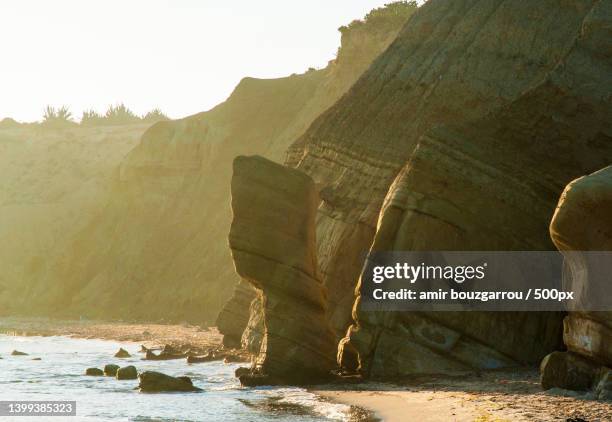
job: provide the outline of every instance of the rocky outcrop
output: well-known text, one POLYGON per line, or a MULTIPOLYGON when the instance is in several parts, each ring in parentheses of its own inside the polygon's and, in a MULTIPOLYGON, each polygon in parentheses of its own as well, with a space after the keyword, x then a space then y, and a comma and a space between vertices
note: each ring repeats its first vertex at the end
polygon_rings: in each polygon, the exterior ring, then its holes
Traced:
POLYGON ((233 219, 229 234, 229 243, 236 270, 239 275, 261 292, 264 333, 260 349, 250 374, 240 376, 241 382, 246 385, 287 383, 302 384, 326 379, 335 366, 336 342, 326 317, 326 301, 325 290, 322 285, 316 258, 315 219, 319 198, 312 179, 300 171, 288 168, 257 156, 249 157, 239 156, 234 161, 234 172, 231 186, 233 219))
POLYGON ((339 330, 354 322, 340 352, 341 363, 356 362, 363 374, 377 377, 498 367, 526 363, 535 364, 560 344, 561 314, 549 313, 382 314, 363 312, 349 295, 359 277, 366 250, 553 250, 547 229, 559 193, 571 179, 609 164, 612 151, 610 54, 610 3, 594 1, 559 1, 520 3, 509 1, 464 0, 449 2, 431 0, 421 7, 395 40, 345 96, 319 118, 292 148, 287 163, 309 174, 320 187, 322 200, 317 217, 318 253, 321 273, 329 293, 332 323, 339 330))
POLYGON ((194 386, 191 379, 185 376, 177 377, 173 377, 159 372, 151 371, 146 371, 138 375, 139 385, 138 387, 141 392, 191 392, 202 391, 202 389, 194 386))
MULTIPOLYGON (((561 197, 550 226, 550 234, 555 244, 564 255, 566 265, 564 277, 565 287, 579 294, 577 298, 601 295, 609 295, 610 271, 594 270, 589 257, 583 251, 612 251, 612 165, 601 170, 575 180, 567 185, 561 197)), ((599 398, 612 398, 612 386, 609 381, 612 376, 612 312, 571 312, 564 320, 563 339, 568 351, 555 353, 545 358, 541 366, 542 385, 545 389, 556 387, 577 390, 586 390, 593 389, 599 398)))

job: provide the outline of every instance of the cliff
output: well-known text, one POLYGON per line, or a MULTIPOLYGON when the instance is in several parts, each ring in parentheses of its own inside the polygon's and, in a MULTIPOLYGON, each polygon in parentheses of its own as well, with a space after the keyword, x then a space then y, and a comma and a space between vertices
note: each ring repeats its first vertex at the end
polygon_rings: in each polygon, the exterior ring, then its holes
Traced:
MULTIPOLYGON (((324 69, 272 80, 244 78, 225 102, 206 112, 175 121, 157 123, 146 132, 139 143, 121 163, 110 192, 102 201, 103 205, 75 235, 70 234, 65 251, 47 267, 31 289, 32 293, 27 299, 39 313, 56 315, 157 320, 185 320, 211 324, 222 306, 230 296, 237 281, 226 240, 231 218, 230 195, 231 163, 235 156, 257 154, 282 162, 287 146, 303 133, 315 118, 344 94, 375 57, 391 43, 408 16, 391 19, 389 24, 357 24, 343 31, 338 57, 324 69)), ((405 12, 411 13, 415 6, 405 6, 405 12)))
POLYGON ((80 127, 74 124, 61 129, 35 124, 19 124, 9 119, 3 119, 0 131, 0 244, 0 313, 25 312, 31 305, 26 299, 46 296, 45 284, 39 285, 68 246, 70 239, 85 227, 103 204, 102 200, 111 189, 117 166, 137 143, 149 125, 141 124, 106 127, 80 127))
POLYGON ((559 1, 529 2, 465 0, 450 2, 432 0, 419 9, 394 41, 344 97, 322 115, 292 147, 286 163, 309 174, 318 185, 322 199, 317 218, 318 256, 324 282, 328 290, 334 328, 340 333, 352 325, 341 345, 340 363, 374 377, 538 363, 543 356, 560 345, 562 315, 553 313, 497 314, 381 314, 362 312, 351 294, 359 277, 366 250, 544 250, 554 248, 548 236, 548 224, 563 186, 577 176, 593 171, 612 161, 610 79, 611 3, 595 1, 559 1))

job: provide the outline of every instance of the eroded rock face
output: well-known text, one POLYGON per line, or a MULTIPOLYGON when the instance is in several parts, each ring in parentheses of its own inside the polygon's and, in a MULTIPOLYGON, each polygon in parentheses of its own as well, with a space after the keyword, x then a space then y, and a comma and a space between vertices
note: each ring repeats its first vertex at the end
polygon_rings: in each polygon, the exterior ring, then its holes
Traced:
POLYGON ((611 63, 610 48, 611 3, 586 0, 519 3, 505 0, 462 0, 450 2, 431 0, 416 13, 397 38, 343 98, 319 118, 292 148, 288 163, 309 174, 321 188, 322 203, 317 216, 318 255, 324 282, 329 291, 332 324, 338 331, 355 321, 342 345, 357 350, 362 371, 370 376, 396 376, 422 372, 495 367, 524 363, 535 364, 561 343, 561 314, 549 313, 380 314, 361 312, 358 298, 351 317, 352 298, 345 293, 354 289, 367 250, 553 250, 547 230, 559 193, 570 180, 608 164, 612 158, 611 63), (421 328, 442 341, 431 341, 421 328))
MULTIPOLYGON (((586 290, 599 289, 588 293, 592 295, 609 294, 611 276, 609 272, 590 271, 589 257, 580 251, 612 251, 612 165, 601 170, 573 181, 564 190, 550 226, 550 234, 555 244, 564 255, 566 266, 564 277, 567 287, 581 294, 586 290)), ((599 398, 612 398, 612 389, 609 381, 612 365, 612 312, 572 312, 564 320, 563 340, 569 352, 563 353, 564 365, 559 366, 542 364, 541 369, 543 388, 558 387, 577 390, 594 389, 599 398), (576 364, 574 359, 569 359, 570 355, 580 356, 582 364, 576 364), (552 378, 556 383, 546 382, 552 378), (590 380, 587 386, 584 379, 590 380)))
POLYGON ((249 157, 239 156, 234 161, 234 172, 231 185, 233 218, 229 235, 229 242, 237 274, 261 292, 263 317, 265 330, 260 350, 251 374, 240 376, 242 384, 291 383, 306 383, 324 379, 329 376, 329 371, 335 367, 336 343, 326 317, 326 298, 317 265, 315 235, 315 216, 319 198, 312 179, 302 172, 288 168, 257 156, 249 157))
POLYGON ((223 339, 223 346, 231 348, 240 348, 242 336, 249 319, 250 314, 249 310, 252 303, 256 296, 256 292, 250 284, 241 280, 234 289, 232 296, 221 311, 218 316, 215 324, 220 332, 224 334, 223 339))

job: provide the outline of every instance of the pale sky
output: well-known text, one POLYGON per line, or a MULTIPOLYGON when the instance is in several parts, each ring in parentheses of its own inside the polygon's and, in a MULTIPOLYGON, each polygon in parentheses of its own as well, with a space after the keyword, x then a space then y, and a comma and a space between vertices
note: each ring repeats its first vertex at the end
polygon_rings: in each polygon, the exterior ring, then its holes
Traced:
POLYGON ((171 117, 176 118, 206 110, 227 98, 240 79, 246 76, 269 78, 304 72, 308 67, 324 67, 334 57, 340 41, 338 27, 363 16, 372 8, 379 7, 390 0, 164 0, 1 0, 0 5, 0 118, 12 117, 20 121, 40 120, 45 105, 67 105, 78 119, 84 109, 94 108, 102 113, 111 104, 123 102, 139 115, 158 106, 171 117))

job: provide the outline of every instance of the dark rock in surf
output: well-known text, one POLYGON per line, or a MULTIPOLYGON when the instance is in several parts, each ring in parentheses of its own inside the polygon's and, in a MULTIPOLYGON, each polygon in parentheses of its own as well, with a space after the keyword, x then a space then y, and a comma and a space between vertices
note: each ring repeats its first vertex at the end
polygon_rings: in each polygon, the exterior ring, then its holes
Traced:
POLYGON ((93 368, 87 368, 85 372, 85 375, 90 376, 103 376, 104 374, 102 370, 98 368, 93 368))
POLYGON ((121 368, 117 365, 113 364, 106 364, 104 368, 104 375, 106 376, 110 376, 115 377, 119 368, 121 368))
POLYGON ((155 371, 145 371, 139 375, 139 390, 142 392, 189 392, 202 391, 202 389, 194 386, 190 378, 185 376, 178 377, 174 377, 155 371))
POLYGON ((114 357, 119 358, 128 358, 132 356, 125 350, 126 349, 120 348, 118 352, 114 355, 114 357))
POLYGON ((116 373, 116 378, 119 380, 126 380, 137 379, 138 377, 137 369, 133 366, 130 365, 130 366, 119 368, 116 373))

